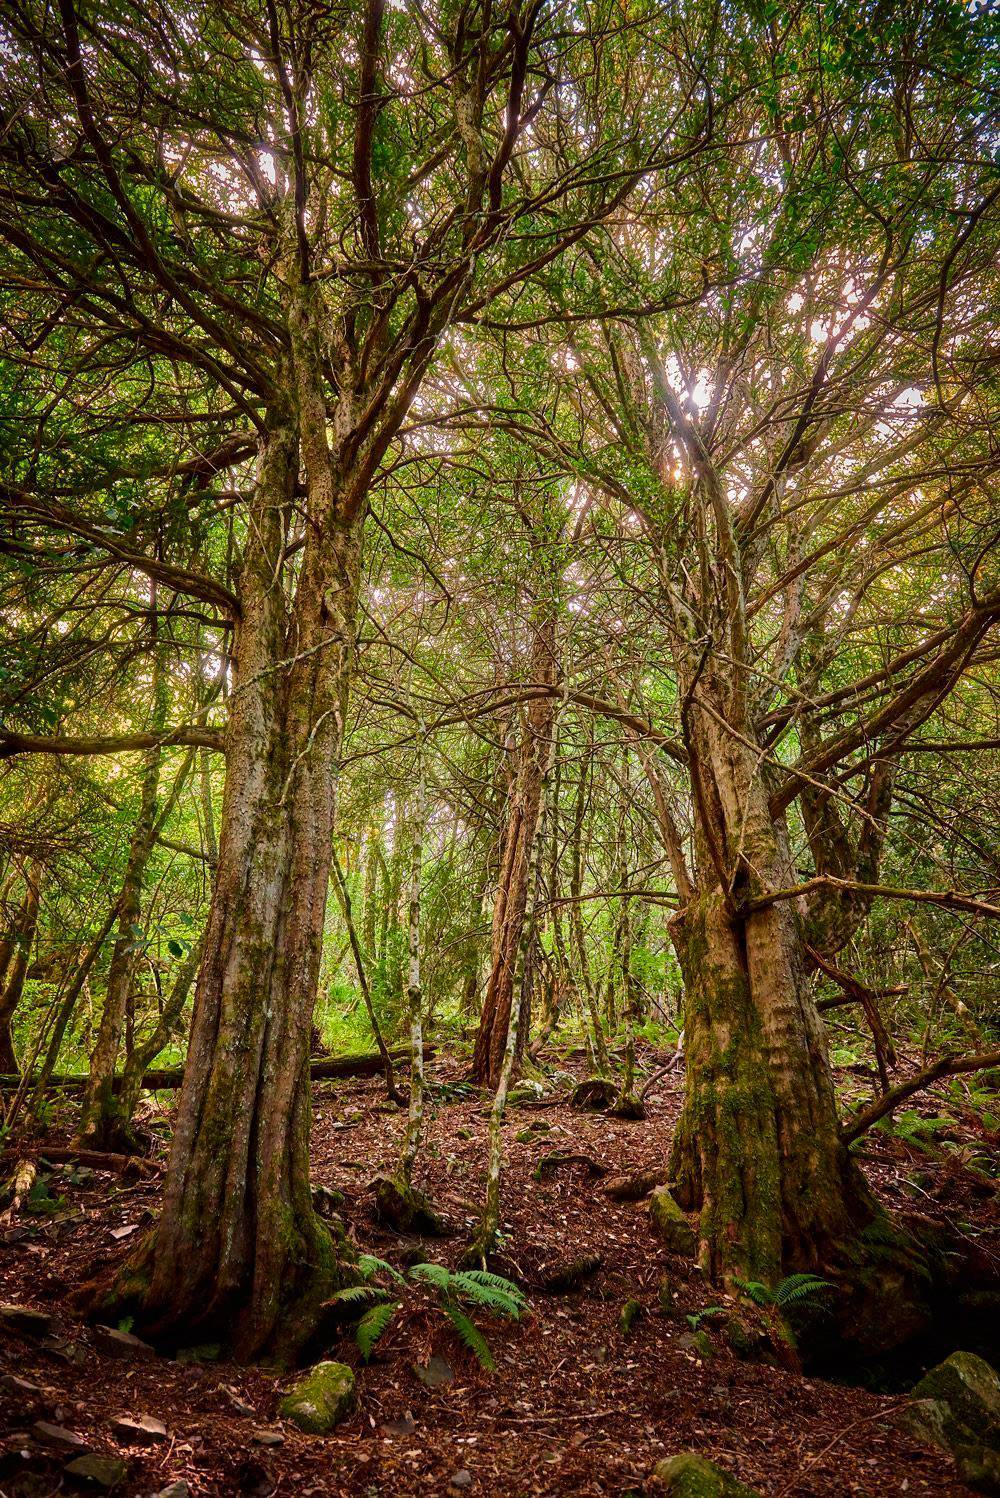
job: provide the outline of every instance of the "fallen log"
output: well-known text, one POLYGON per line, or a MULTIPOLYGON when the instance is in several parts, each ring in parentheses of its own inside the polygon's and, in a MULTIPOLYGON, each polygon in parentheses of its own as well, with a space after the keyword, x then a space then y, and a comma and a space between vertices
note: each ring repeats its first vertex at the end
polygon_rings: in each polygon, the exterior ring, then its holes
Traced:
POLYGON ((76 1164, 103 1171, 156 1175, 160 1173, 161 1167, 158 1163, 138 1155, 90 1150, 85 1148, 77 1149, 70 1147, 51 1147, 39 1142, 34 1148, 39 1160, 55 1165, 76 1164))
MULTIPOLYGON (((383 1074, 385 1062, 378 1052, 354 1055, 317 1058, 310 1063, 311 1080, 328 1080, 350 1077, 365 1077, 383 1074)), ((178 1089, 183 1082, 184 1067, 172 1067, 147 1070, 143 1077, 142 1088, 152 1091, 178 1089)), ((48 1088, 72 1090, 83 1090, 88 1079, 85 1074, 54 1074, 48 1081, 48 1088)), ((24 1080, 20 1075, 0 1074, 0 1090, 17 1090, 24 1080)), ((393 1063, 400 1066, 409 1065, 410 1053, 407 1047, 390 1053, 393 1063)), ((425 1061, 431 1059, 435 1053, 436 1047, 427 1044, 424 1048, 425 1061)), ((117 1076, 113 1085, 117 1092, 121 1078, 117 1076)))

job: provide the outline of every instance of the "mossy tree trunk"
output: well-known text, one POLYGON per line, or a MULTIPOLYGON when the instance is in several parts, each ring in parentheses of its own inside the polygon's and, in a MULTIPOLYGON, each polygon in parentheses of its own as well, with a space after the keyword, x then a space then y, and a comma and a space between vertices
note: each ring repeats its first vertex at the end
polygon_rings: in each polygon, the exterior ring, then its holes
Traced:
POLYGON ((708 1276, 724 1282, 740 1275, 772 1283, 790 1271, 832 1269, 874 1212, 867 1190, 841 1139, 823 1024, 810 991, 800 913, 788 901, 746 913, 748 899, 791 880, 781 829, 773 824, 758 756, 702 714, 691 739, 699 784, 695 798, 698 876, 692 896, 670 925, 685 981, 686 1085, 684 1109, 675 1135, 671 1171, 681 1206, 700 1209, 700 1260, 708 1276), (726 886, 712 876, 719 865, 735 869, 726 886))
POLYGON ((353 662, 362 516, 343 519, 315 372, 315 340, 301 308, 292 341, 299 344, 298 423, 285 413, 274 414, 262 448, 256 501, 242 566, 217 875, 196 991, 189 1049, 159 1223, 148 1242, 125 1268, 105 1303, 131 1307, 139 1329, 176 1342, 220 1335, 238 1356, 292 1358, 314 1332, 322 1305, 340 1280, 341 1267, 329 1232, 313 1210, 309 1177, 309 1049, 330 872, 337 762, 353 662), (280 564, 301 452, 310 514, 293 594, 286 599, 280 564))

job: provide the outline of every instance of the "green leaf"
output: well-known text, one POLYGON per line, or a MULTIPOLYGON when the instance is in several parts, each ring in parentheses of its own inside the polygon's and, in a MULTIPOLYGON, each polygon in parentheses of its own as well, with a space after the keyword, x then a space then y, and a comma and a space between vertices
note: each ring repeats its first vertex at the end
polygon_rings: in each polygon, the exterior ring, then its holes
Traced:
POLYGON ((355 1339, 365 1362, 369 1361, 374 1345, 385 1332, 400 1304, 396 1300, 372 1307, 361 1319, 355 1329, 355 1339))

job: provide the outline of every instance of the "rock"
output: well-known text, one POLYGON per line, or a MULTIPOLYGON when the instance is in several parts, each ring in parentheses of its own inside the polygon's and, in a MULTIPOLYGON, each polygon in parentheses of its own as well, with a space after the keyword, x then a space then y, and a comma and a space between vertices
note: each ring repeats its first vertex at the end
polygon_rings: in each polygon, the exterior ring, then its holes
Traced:
POLYGON ((570 1106, 597 1111, 602 1111, 610 1107, 615 1101, 618 1095, 618 1089, 615 1083, 605 1078, 593 1077, 586 1079, 575 1086, 570 1097, 570 1106))
POLYGON ((190 1498, 191 1491, 187 1482, 181 1478, 173 1481, 156 1493, 155 1498, 190 1498))
POLYGON ((957 1470, 963 1482, 980 1492, 992 1495, 1000 1495, 1000 1453, 987 1447, 963 1448, 955 1453, 957 1470))
POLYGON ((552 1293, 564 1293, 577 1290, 600 1270, 603 1261, 600 1255, 590 1254, 559 1261, 543 1269, 541 1277, 543 1288, 552 1293))
POLYGON ((395 1178, 383 1175, 376 1177, 372 1184, 375 1195, 375 1212, 379 1221, 397 1232, 412 1232, 429 1236, 443 1236, 447 1230, 446 1224, 423 1193, 395 1178))
POLYGON ((87 1442, 75 1432, 60 1425, 44 1421, 35 1421, 32 1427, 33 1433, 40 1439, 50 1444, 62 1446, 84 1452, 87 1448, 87 1442))
POLYGON ((413 1370, 418 1379, 428 1388, 433 1389, 449 1385, 454 1379, 453 1370, 446 1360, 436 1355, 431 1357, 426 1365, 414 1364, 413 1370))
POLYGON ((508 1106, 517 1106, 522 1103, 540 1101, 544 1095, 544 1087, 539 1081, 528 1078, 522 1080, 517 1086, 510 1090, 507 1100, 508 1106))
POLYGON ((54 1325, 54 1319, 51 1314, 27 1306, 16 1304, 2 1304, 0 1308, 0 1328, 23 1336, 41 1338, 50 1333, 54 1325))
POLYGON ((12 1374, 5 1374, 0 1379, 0 1388, 8 1392, 19 1395, 23 1398, 32 1398, 42 1393, 40 1386, 12 1374))
POLYGON ((460 1491, 465 1490, 471 1487, 473 1482, 473 1474, 467 1469, 460 1469, 453 1474, 449 1480, 449 1488, 460 1491))
POLYGON ((63 1473, 80 1486, 111 1491, 123 1482, 127 1473, 126 1463, 119 1458, 90 1453, 76 1458, 67 1464, 63 1473))
POLYGON ((343 1192, 321 1184, 311 1186, 312 1199, 317 1213, 324 1218, 337 1214, 338 1210, 344 1206, 345 1198, 343 1192))
POLYGON ((382 1433, 389 1436, 408 1436, 414 1434, 416 1430, 416 1423, 411 1412, 407 1410, 404 1415, 397 1419, 385 1422, 381 1426, 382 1433))
POLYGON ((462 1126, 456 1130, 456 1137, 463 1141, 468 1141, 473 1139, 474 1135, 473 1130, 465 1126, 462 1126))
POLYGON ((625 1121, 643 1121, 646 1117, 646 1109, 640 1098, 633 1093, 622 1095, 614 1101, 608 1110, 609 1116, 625 1121))
POLYGON ((759 1498, 755 1491, 748 1488, 720 1468, 694 1453, 679 1454, 659 1462, 654 1470, 653 1476, 665 1492, 675 1498, 759 1498))
POLYGON ((769 1343, 762 1330, 755 1328, 738 1315, 729 1315, 723 1325, 723 1335, 731 1351, 738 1357, 745 1360, 754 1360, 767 1350, 769 1343))
POLYGON ((354 1406, 356 1395, 356 1384, 354 1372, 345 1364, 333 1361, 324 1361, 315 1365, 298 1381, 279 1403, 279 1415, 307 1433, 320 1434, 328 1433, 350 1413, 354 1406))
POLYGON ((155 1356, 155 1348, 128 1332, 106 1326, 96 1325, 93 1332, 95 1344, 100 1352, 109 1357, 122 1359, 131 1358, 146 1358, 155 1356))
POLYGON ((255 1443, 267 1447, 276 1447, 284 1444, 285 1436, 281 1430, 274 1428, 256 1428, 253 1432, 253 1439, 255 1443))
POLYGON ((650 1197, 650 1218, 653 1231, 656 1236, 670 1252, 689 1258, 695 1256, 697 1249, 697 1238, 694 1230, 684 1213, 677 1205, 667 1186, 661 1186, 654 1189, 650 1197))
POLYGON ((636 1322, 643 1314, 643 1305, 635 1299, 629 1299, 624 1304, 619 1319, 619 1330, 623 1336, 629 1336, 636 1322))
POLYGON ((955 1455, 966 1482, 982 1491, 1000 1493, 1000 1377, 990 1364, 971 1353, 958 1351, 926 1373, 912 1391, 915 1402, 902 1412, 904 1422, 918 1437, 943 1447, 955 1455))
POLYGON ((126 1444, 145 1446, 157 1444, 168 1439, 167 1427, 160 1421, 148 1415, 142 1415, 136 1418, 123 1414, 111 1421, 111 1429, 116 1438, 126 1444))

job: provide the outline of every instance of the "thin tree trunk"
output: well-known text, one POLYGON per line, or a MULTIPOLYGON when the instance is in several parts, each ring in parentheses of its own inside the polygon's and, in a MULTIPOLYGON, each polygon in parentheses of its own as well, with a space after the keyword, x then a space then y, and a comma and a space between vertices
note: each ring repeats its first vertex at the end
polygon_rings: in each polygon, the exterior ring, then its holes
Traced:
POLYGON ((27 867, 25 896, 10 938, 5 939, 5 971, 6 981, 0 996, 0 1072, 15 1074, 18 1068, 13 1041, 13 1020, 22 998, 39 918, 42 871, 39 863, 33 862, 27 867))
POLYGON ((423 998, 421 980, 421 954, 420 939, 423 848, 427 816, 427 789, 425 759, 425 742, 422 735, 419 745, 419 766, 413 805, 409 880, 407 1002, 409 1019, 411 1059, 410 1068, 410 1097, 401 1163, 402 1180, 407 1191, 412 1188, 412 1176, 423 1135, 424 1082, 423 1047, 423 998))

